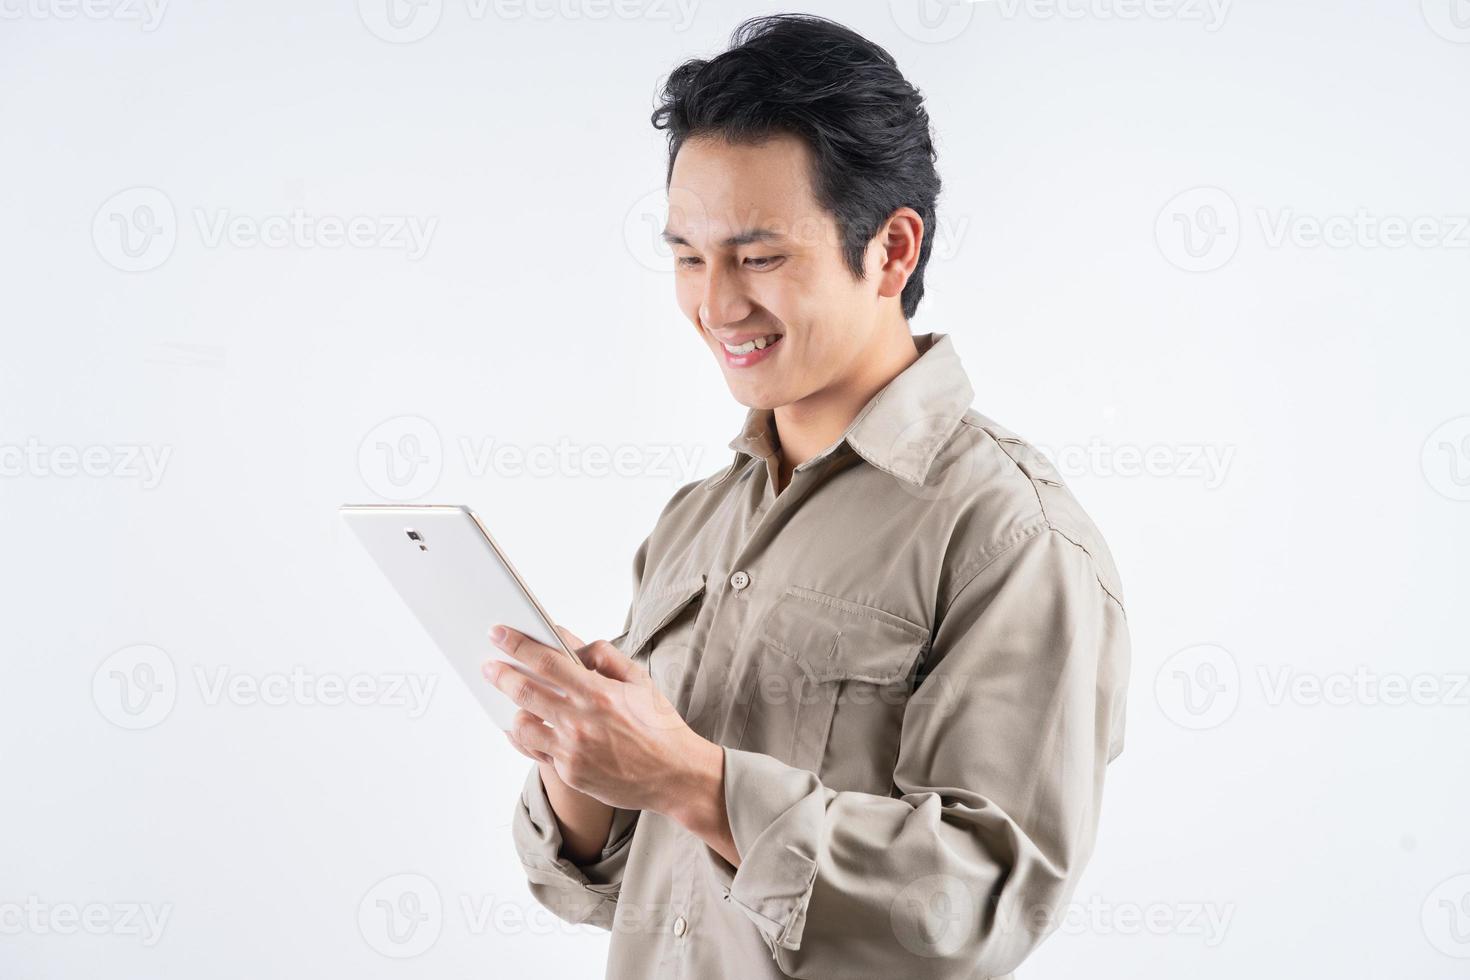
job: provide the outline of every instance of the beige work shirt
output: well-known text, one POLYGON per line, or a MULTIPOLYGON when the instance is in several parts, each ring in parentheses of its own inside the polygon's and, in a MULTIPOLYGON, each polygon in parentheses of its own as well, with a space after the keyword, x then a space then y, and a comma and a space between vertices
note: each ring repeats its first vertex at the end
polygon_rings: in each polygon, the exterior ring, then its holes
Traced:
POLYGON ((947 334, 916 335, 920 357, 869 401, 837 442, 796 468, 786 490, 775 492, 779 460, 770 410, 750 410, 727 470, 677 489, 634 558, 635 593, 618 647, 645 668, 692 729, 723 747, 726 809, 741 862, 737 870, 685 828, 658 813, 617 809, 601 859, 580 866, 559 855, 562 837, 534 765, 516 807, 512 834, 535 897, 565 921, 611 929, 608 978, 979 978, 1007 976, 1061 921, 1094 842, 1106 764, 1122 751, 1129 644, 1118 574, 1101 536, 1043 455, 969 406, 974 392, 947 334))

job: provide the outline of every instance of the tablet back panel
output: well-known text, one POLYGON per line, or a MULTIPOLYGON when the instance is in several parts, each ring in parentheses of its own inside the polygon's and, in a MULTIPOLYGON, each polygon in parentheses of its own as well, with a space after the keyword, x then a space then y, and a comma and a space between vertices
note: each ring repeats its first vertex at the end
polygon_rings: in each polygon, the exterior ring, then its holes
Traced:
POLYGON ((356 505, 340 507, 340 513, 401 597, 492 719, 503 729, 509 729, 516 706, 481 674, 485 661, 497 658, 525 671, 490 641, 489 630, 500 622, 564 653, 580 666, 580 662, 556 636, 550 620, 519 581, 513 569, 473 513, 461 506, 417 505, 356 505))

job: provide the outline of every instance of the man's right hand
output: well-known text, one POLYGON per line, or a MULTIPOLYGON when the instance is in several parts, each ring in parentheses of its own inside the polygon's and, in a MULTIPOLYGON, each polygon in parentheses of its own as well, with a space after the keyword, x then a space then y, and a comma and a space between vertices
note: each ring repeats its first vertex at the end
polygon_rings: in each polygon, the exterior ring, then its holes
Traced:
MULTIPOLYGON (((585 864, 599 859, 610 831, 613 813, 610 806, 565 784, 561 779, 550 756, 523 746, 515 737, 515 726, 540 720, 521 708, 512 719, 512 728, 506 732, 507 738, 516 750, 537 763, 542 783, 559 825, 563 840, 561 854, 574 863, 585 864)), ((588 645, 564 627, 557 625, 556 629, 563 642, 581 658, 582 652, 588 645)))

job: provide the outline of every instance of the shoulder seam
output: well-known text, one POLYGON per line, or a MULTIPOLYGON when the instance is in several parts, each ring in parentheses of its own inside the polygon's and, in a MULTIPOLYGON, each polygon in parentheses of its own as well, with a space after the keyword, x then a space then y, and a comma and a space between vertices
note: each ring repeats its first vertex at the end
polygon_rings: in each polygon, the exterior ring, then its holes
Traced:
POLYGON ((948 614, 954 602, 979 576, 998 560, 1021 545, 1047 531, 1052 531, 1084 554, 1100 589, 1118 608, 1120 613, 1127 619, 1126 608, 1121 600, 1107 585, 1098 572, 1095 559, 1090 551, 1065 531, 1048 520, 1044 519, 1021 528, 999 549, 981 558, 973 572, 967 574, 963 581, 946 603, 940 617, 941 623, 948 614))
POLYGON ((1087 558, 1100 588, 1118 607, 1120 612, 1126 617, 1126 609, 1121 599, 1107 584, 1097 570, 1095 558, 1090 550, 1060 527, 1048 523, 1048 527, 1081 551, 1087 558))
MULTIPOLYGON (((1013 456, 1000 447, 998 437, 979 421, 970 419, 967 414, 961 421, 988 436, 1030 487, 1036 498, 1043 526, 1058 533, 1061 537, 1083 552, 1086 556, 1100 587, 1126 617, 1126 608, 1120 598, 1106 583, 1098 571, 1095 557, 1086 546, 1051 520, 1045 501, 1036 483, 1013 456)), ((955 594, 962 590, 990 564, 989 560, 984 562, 955 594)), ((1014 541, 991 558, 997 558, 1020 541, 1014 541)))
POLYGON ((1044 519, 1025 525, 1013 532, 1010 538, 991 546, 994 550, 982 551, 981 555, 973 564, 974 571, 970 571, 971 566, 963 566, 961 571, 956 573, 956 578, 963 577, 964 581, 954 592, 946 604, 942 615, 947 614, 955 599, 982 573, 996 561, 1019 545, 1029 540, 1050 527, 1050 523, 1044 519))

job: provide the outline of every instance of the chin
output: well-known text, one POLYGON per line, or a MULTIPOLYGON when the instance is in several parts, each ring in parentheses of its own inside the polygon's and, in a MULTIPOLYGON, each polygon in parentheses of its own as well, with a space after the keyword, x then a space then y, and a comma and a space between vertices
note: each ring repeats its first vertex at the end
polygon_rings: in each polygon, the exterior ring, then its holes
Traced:
POLYGON ((727 377, 727 385, 734 400, 743 406, 750 409, 774 409, 788 403, 790 399, 783 398, 777 393, 770 390, 768 386, 756 386, 734 383, 727 377))

